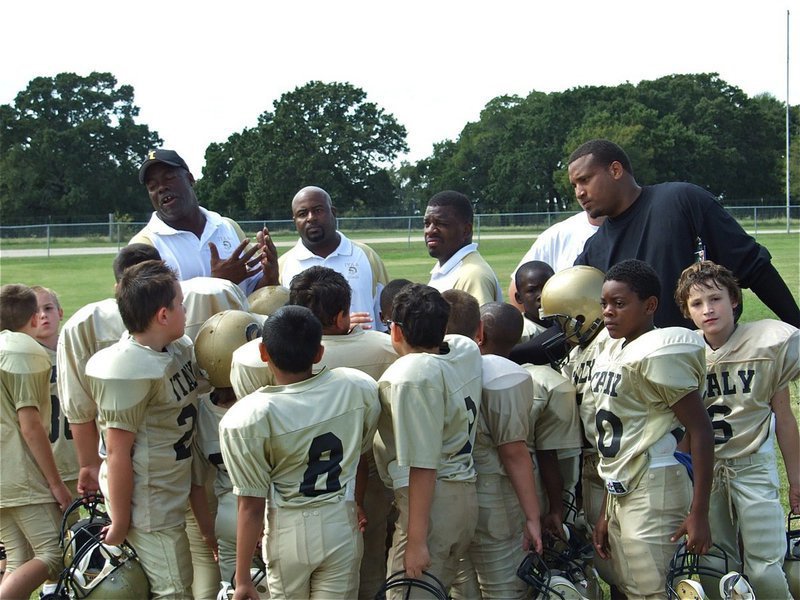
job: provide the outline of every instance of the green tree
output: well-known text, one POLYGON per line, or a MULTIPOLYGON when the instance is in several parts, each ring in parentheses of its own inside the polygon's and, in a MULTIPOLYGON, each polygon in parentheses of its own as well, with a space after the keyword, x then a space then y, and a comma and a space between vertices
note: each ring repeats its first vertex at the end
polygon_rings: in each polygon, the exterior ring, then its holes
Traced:
POLYGON ((207 164, 198 191, 203 202, 212 208, 235 207, 266 218, 286 217, 290 212, 290 199, 304 185, 317 185, 327 190, 340 210, 358 212, 367 207, 372 211, 391 211, 398 205, 398 192, 385 171, 399 153, 407 150, 405 128, 390 114, 366 98, 365 91, 348 83, 312 81, 285 94, 273 104, 273 110, 261 114, 256 127, 231 136, 227 142, 210 146, 206 153, 207 164))
POLYGON ((10 219, 89 214, 146 212, 146 198, 138 181, 138 166, 146 152, 162 142, 147 126, 134 122, 140 110, 133 104, 134 92, 131 85, 118 85, 113 74, 93 72, 88 77, 65 72, 52 77, 36 77, 16 96, 14 103, 0 106, 0 210, 6 223, 10 219))

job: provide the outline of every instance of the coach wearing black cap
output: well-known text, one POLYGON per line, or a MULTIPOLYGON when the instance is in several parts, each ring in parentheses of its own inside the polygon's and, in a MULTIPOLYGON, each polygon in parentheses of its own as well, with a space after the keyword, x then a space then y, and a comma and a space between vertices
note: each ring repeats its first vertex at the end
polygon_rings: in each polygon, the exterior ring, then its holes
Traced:
POLYGON ((165 262, 177 272, 180 280, 201 276, 219 277, 237 283, 247 294, 264 285, 277 282, 277 253, 265 229, 257 235, 257 244, 250 245, 238 223, 200 206, 193 188, 195 180, 184 160, 173 150, 158 149, 149 152, 139 170, 139 181, 146 186, 154 211, 147 225, 131 239, 129 243, 143 243, 156 247, 165 262))

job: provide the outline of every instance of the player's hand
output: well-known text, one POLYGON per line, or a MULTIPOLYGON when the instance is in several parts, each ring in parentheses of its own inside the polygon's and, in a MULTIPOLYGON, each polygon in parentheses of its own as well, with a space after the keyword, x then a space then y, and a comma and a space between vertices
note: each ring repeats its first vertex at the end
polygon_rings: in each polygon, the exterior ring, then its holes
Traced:
POLYGON ((366 514, 362 506, 356 503, 357 525, 360 532, 363 533, 365 532, 368 521, 366 514))
POLYGON ((420 578, 423 571, 429 568, 431 563, 427 543, 424 542, 420 544, 407 544, 404 556, 404 568, 407 576, 413 578, 420 578))
POLYGON ((541 526, 540 522, 537 518, 536 520, 527 520, 525 526, 523 541, 523 549, 526 551, 533 550, 536 554, 541 554, 543 549, 542 542, 541 526))
POLYGON ((253 258, 260 249, 257 244, 248 250, 245 249, 249 243, 249 239, 244 239, 226 260, 220 259, 219 253, 215 244, 209 243, 211 269, 211 276, 228 280, 234 283, 238 284, 261 270, 260 262, 261 254, 253 258))
POLYGON ((597 522, 592 533, 592 540, 595 552, 603 559, 608 559, 611 554, 608 538, 608 520, 603 514, 597 522))
POLYGON ((350 319, 351 331, 356 325, 360 325, 362 329, 369 330, 367 329, 372 329, 373 320, 369 312, 350 312, 350 319))
POLYGON ((212 534, 206 534, 202 535, 204 543, 207 545, 212 552, 215 562, 219 562, 218 546, 218 542, 216 536, 212 534))
POLYGON ((99 483, 99 465, 93 466, 80 467, 77 484, 77 489, 78 493, 85 497, 90 497, 97 496, 100 490, 99 483))
POLYGON ((561 539, 564 539, 564 532, 562 520, 560 512, 549 512, 542 517, 542 529, 552 535, 561 539))
POLYGON ((127 526, 119 525, 117 521, 112 520, 111 524, 102 529, 101 533, 104 543, 108 545, 117 546, 124 542, 127 534, 127 526))
POLYGON ((790 509, 792 513, 796 514, 800 514, 800 486, 794 486, 790 484, 789 489, 788 497, 790 509))
POLYGON ((69 507, 73 500, 71 493, 63 482, 59 482, 59 484, 54 486, 50 486, 51 493, 58 504, 62 514, 69 507))
POLYGON ((258 600, 260 597, 251 579, 249 582, 237 582, 234 589, 233 598, 235 600, 258 600))
POLYGON ((268 228, 266 226, 256 234, 257 244, 261 253, 260 265, 262 272, 262 279, 259 283, 259 287, 270 285, 279 285, 279 278, 278 255, 277 249, 271 238, 268 228))
POLYGON ((687 536, 686 545, 687 551, 697 554, 706 554, 712 545, 712 540, 708 518, 705 516, 700 516, 690 513, 676 531, 671 538, 671 542, 676 542, 685 535, 687 536))

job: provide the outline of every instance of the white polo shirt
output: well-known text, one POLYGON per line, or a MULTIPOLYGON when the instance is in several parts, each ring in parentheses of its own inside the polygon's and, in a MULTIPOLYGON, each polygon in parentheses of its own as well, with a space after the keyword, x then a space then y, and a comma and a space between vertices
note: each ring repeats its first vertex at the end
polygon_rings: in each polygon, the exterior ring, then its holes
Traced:
MULTIPOLYGON (((162 221, 154 211, 146 226, 131 239, 129 243, 145 243, 156 248, 167 265, 176 271, 179 280, 187 280, 196 277, 211 277, 211 258, 209 244, 213 242, 217 247, 221 260, 230 257, 234 250, 245 237, 243 231, 233 220, 223 217, 215 212, 199 207, 206 219, 205 227, 199 239, 194 233, 175 229, 162 221)), ((239 285, 249 296, 262 276, 260 272, 243 281, 239 285)))
POLYGON ((293 277, 308 268, 314 266, 322 266, 330 268, 342 274, 352 289, 350 312, 369 312, 373 319, 373 328, 380 330, 384 329, 380 321, 380 292, 388 281, 388 277, 384 264, 376 252, 367 246, 350 240, 339 231, 340 244, 331 254, 324 258, 316 255, 303 245, 302 240, 298 240, 296 245, 279 258, 280 284, 289 288, 293 277))

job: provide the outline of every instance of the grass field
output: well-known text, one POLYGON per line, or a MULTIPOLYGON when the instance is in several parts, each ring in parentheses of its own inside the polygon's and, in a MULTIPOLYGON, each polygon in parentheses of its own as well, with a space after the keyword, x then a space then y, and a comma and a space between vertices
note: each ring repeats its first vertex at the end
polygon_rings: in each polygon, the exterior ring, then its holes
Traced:
MULTIPOLYGON (((111 296, 113 292, 112 255, 90 255, 86 256, 56 256, 37 258, 3 258, 0 262, 0 284, 15 282, 52 287, 59 295, 67 318, 84 304, 111 296)), ((432 262, 420 240, 421 232, 413 232, 410 242, 375 243, 377 232, 370 232, 362 238, 371 241, 382 257, 392 278, 405 278, 415 281, 427 282, 432 262)), ((480 244, 480 252, 494 268, 503 286, 507 286, 510 275, 519 260, 532 243, 535 234, 526 235, 520 228, 512 228, 512 237, 498 239, 485 237, 480 244)), ((800 234, 771 234, 758 236, 759 242, 768 248, 773 256, 773 262, 797 297, 800 284, 800 272, 797 267, 800 254, 800 234)), ((744 320, 754 320, 773 316, 752 293, 746 290, 744 320)), ((485 229, 482 234, 495 234, 499 229, 485 229)), ((279 241, 296 239, 289 236, 279 236, 279 241)), ((354 235, 354 239, 362 239, 358 234, 354 235)))

